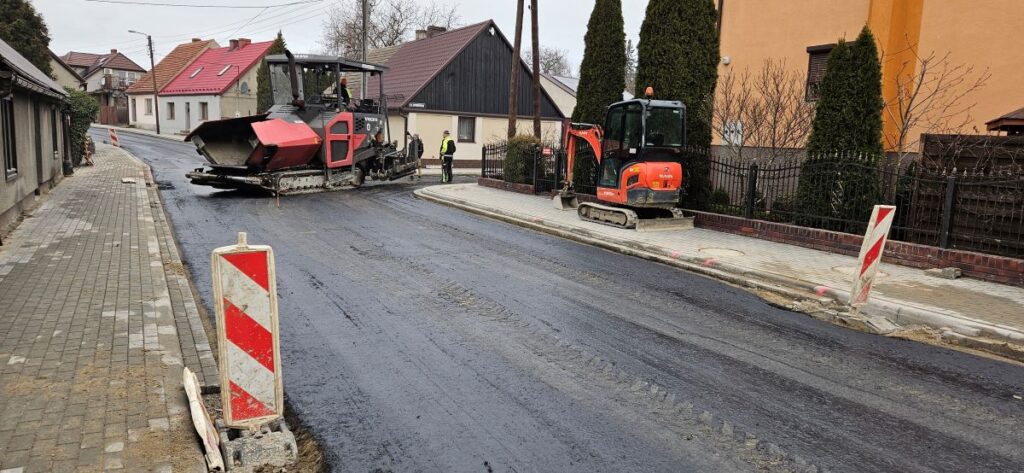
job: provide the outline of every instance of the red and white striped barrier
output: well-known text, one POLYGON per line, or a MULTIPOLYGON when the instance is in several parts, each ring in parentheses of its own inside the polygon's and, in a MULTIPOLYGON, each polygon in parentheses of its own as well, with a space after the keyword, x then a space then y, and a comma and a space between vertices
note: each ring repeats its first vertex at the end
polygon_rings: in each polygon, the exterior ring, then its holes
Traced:
POLYGON ((247 244, 245 233, 239 233, 238 244, 214 250, 212 256, 212 274, 216 311, 221 372, 221 392, 225 422, 229 428, 252 428, 279 418, 283 409, 283 391, 279 350, 277 293, 273 250, 268 246, 251 246, 247 244))
POLYGON ((896 206, 876 205, 873 210, 859 256, 859 273, 855 279, 849 303, 853 308, 858 308, 867 303, 874 279, 876 275, 896 210, 896 206))
POLYGON ((115 129, 111 128, 110 130, 109 128, 109 135, 111 143, 114 147, 120 147, 117 133, 115 129))

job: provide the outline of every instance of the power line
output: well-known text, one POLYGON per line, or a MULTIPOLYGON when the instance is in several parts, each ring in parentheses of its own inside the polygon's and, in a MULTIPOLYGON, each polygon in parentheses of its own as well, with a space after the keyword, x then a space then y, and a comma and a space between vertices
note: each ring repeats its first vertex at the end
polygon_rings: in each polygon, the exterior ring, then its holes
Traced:
POLYGON ((303 0, 280 4, 254 6, 256 5, 211 5, 189 4, 170 3, 148 2, 141 2, 129 0, 84 0, 88 2, 115 4, 138 6, 157 6, 172 7, 195 8, 212 8, 235 9, 261 9, 282 7, 314 3, 318 3, 323 0, 303 0))

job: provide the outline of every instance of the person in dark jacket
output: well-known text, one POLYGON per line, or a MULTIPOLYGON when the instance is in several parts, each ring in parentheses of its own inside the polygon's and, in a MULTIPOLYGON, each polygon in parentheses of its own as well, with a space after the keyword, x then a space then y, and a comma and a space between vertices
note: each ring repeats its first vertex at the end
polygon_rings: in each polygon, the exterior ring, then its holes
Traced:
POLYGON ((456 151, 456 146, 448 130, 444 130, 442 142, 439 153, 442 165, 442 182, 445 183, 451 182, 453 177, 453 172, 452 170, 454 155, 456 151))

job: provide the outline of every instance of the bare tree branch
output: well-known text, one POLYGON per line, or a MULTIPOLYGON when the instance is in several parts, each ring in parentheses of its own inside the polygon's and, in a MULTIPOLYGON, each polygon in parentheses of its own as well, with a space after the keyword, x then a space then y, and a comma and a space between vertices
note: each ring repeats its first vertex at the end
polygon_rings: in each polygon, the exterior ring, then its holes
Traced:
POLYGON ((780 158, 790 156, 796 150, 804 147, 811 128, 814 112, 814 105, 805 101, 805 77, 795 72, 791 72, 784 61, 768 59, 754 75, 748 69, 740 73, 731 72, 723 77, 719 85, 712 123, 714 130, 722 138, 723 146, 735 156, 742 159, 748 150, 757 148, 759 161, 769 164, 780 158))
MULTIPOLYGON (((540 69, 542 73, 558 76, 568 77, 572 75, 572 71, 568 59, 568 54, 566 50, 543 46, 539 48, 541 52, 540 59, 540 69)), ((532 61, 532 50, 528 50, 523 55, 529 65, 532 61)))
MULTIPOLYGON (((422 4, 413 0, 368 0, 370 11, 367 38, 369 49, 377 49, 397 45, 412 39, 415 30, 435 26, 451 29, 458 26, 460 22, 456 4, 442 3, 435 0, 422 4)), ((327 18, 323 24, 323 35, 320 43, 325 52, 350 57, 360 57, 362 49, 362 0, 338 0, 328 9, 327 18)))
POLYGON ((913 60, 902 63, 896 78, 896 95, 885 104, 884 111, 891 122, 897 124, 896 132, 885 136, 889 148, 893 150, 902 158, 918 151, 922 134, 960 134, 974 121, 971 113, 975 103, 968 98, 983 88, 992 74, 987 69, 979 72, 972 65, 953 63, 949 52, 941 56, 934 52, 921 56, 914 46, 906 50, 912 52, 913 60))

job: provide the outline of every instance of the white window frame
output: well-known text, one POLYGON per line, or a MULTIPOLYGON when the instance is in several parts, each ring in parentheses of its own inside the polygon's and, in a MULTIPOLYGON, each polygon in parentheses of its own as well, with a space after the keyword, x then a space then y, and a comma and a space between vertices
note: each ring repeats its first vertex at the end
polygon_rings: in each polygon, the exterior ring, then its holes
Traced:
POLYGON ((459 143, 476 143, 477 135, 477 122, 476 117, 458 116, 456 122, 456 141, 459 143), (463 139, 462 128, 463 119, 472 123, 472 136, 468 139, 463 139))

